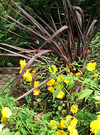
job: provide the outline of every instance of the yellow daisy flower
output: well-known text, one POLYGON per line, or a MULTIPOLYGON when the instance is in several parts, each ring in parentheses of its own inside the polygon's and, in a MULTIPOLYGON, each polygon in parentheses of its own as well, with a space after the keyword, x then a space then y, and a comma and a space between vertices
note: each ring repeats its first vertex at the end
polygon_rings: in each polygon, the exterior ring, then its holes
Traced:
POLYGON ((70 126, 74 128, 76 128, 76 125, 78 121, 75 117, 70 123, 70 126))
MULTIPOLYGON (((37 88, 37 89, 33 91, 33 95, 39 95, 41 93, 39 88, 37 88)), ((39 81, 35 81, 34 83, 34 87, 38 86, 39 85, 39 81)))
POLYGON ((90 125, 90 132, 91 130, 93 134, 94 133, 96 135, 96 134, 98 131, 99 128, 100 130, 100 122, 96 120, 95 120, 91 122, 90 125))
POLYGON ((20 62, 19 63, 21 68, 23 69, 24 68, 26 64, 26 60, 24 59, 25 60, 20 60, 20 62))
POLYGON ((77 112, 78 108, 78 106, 76 105, 72 105, 71 107, 71 111, 73 114, 77 112))
POLYGON ((70 69, 68 67, 70 66, 66 64, 67 72, 70 73, 70 69))
POLYGON ((36 73, 36 69, 34 69, 30 72, 32 73, 36 73))
POLYGON ((64 97, 64 93, 61 89, 56 97, 59 99, 62 99, 64 97))
POLYGON ((78 72, 76 73, 76 77, 78 77, 82 75, 80 74, 82 73, 78 72))
POLYGON ((78 133, 77 129, 74 128, 70 126, 68 126, 68 130, 70 133, 70 135, 78 135, 78 133))
POLYGON ((64 79, 64 75, 59 75, 58 78, 58 82, 62 82, 64 79))
POLYGON ((31 73, 27 73, 26 71, 26 75, 25 79, 29 82, 33 81, 32 80, 32 76, 31 73))
POLYGON ((49 123, 49 124, 51 128, 51 129, 55 129, 56 128, 57 130, 58 125, 55 123, 58 123, 54 120, 51 120, 49 123))
POLYGON ((37 89, 33 91, 33 95, 39 95, 41 93, 40 90, 41 89, 37 89))
POLYGON ((99 121, 100 123, 100 115, 97 115, 97 121, 99 121))
POLYGON ((3 107, 1 112, 3 117, 10 118, 11 114, 12 116, 12 111, 7 107, 3 107))
POLYGON ((48 87, 48 91, 49 91, 53 94, 54 93, 54 89, 52 87, 48 87))
POLYGON ((64 81, 67 85, 70 81, 68 79, 64 79, 64 81))
POLYGON ((57 69, 55 65, 51 65, 50 67, 49 65, 49 72, 52 72, 50 73, 55 74, 57 71, 57 69))
POLYGON ((88 66, 86 67, 88 71, 93 71, 94 70, 96 65, 97 65, 96 62, 92 63, 94 62, 90 62, 86 65, 88 66))
POLYGON ((3 116, 1 118, 1 123, 3 123, 7 124, 7 118, 3 116))
POLYGON ((54 85, 55 81, 56 80, 53 79, 49 80, 46 84, 48 85, 46 86, 50 86, 54 85))

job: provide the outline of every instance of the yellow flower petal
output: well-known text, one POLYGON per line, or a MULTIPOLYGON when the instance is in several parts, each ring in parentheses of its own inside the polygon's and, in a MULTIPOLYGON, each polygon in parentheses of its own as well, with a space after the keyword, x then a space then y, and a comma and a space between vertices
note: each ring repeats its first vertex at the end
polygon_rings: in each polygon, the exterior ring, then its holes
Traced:
POLYGON ((77 77, 81 76, 81 74, 82 73, 78 72, 76 74, 77 77))
POLYGON ((53 79, 49 80, 46 84, 48 85, 46 86, 50 86, 54 85, 55 81, 56 80, 53 79))
POLYGON ((57 96, 55 96, 59 99, 62 99, 64 96, 64 92, 60 90, 57 96))
POLYGON ((49 72, 52 72, 50 73, 55 74, 57 70, 56 66, 55 65, 51 65, 50 67, 49 65, 49 72))
POLYGON ((78 108, 78 106, 76 105, 72 105, 71 107, 71 111, 73 114, 77 112, 78 108))
POLYGON ((12 115, 12 111, 7 107, 3 107, 1 113, 3 114, 1 115, 7 118, 11 118, 9 117, 12 115))
POLYGON ((92 63, 94 62, 90 62, 86 65, 88 66, 86 67, 88 71, 93 71, 94 70, 96 65, 97 65, 96 62, 92 63))
POLYGON ((23 69, 24 68, 26 64, 26 60, 24 59, 25 60, 20 60, 20 62, 19 63, 21 68, 23 69))

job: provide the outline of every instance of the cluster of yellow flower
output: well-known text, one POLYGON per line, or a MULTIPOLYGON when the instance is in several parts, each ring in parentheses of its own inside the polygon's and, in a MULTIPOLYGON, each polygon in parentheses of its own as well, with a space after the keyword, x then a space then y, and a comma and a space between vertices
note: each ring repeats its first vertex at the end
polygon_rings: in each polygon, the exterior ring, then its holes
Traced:
POLYGON ((55 65, 51 65, 50 67, 49 65, 49 72, 53 74, 55 74, 57 71, 57 69, 55 65))
POLYGON ((98 131, 100 128, 100 115, 97 115, 97 119, 92 121, 90 124, 90 132, 91 130, 93 134, 94 133, 96 135, 98 131))
MULTIPOLYGON (((26 72, 22 75, 24 79, 28 81, 28 82, 32 82, 32 73, 36 73, 36 69, 33 69, 33 71, 30 67, 30 69, 26 69, 26 72)), ((21 73, 26 64, 25 58, 24 60, 20 60, 20 62, 19 63, 21 68, 20 73, 21 73)), ((40 93, 40 89, 39 88, 33 91, 33 95, 39 95, 40 93)), ((39 85, 39 81, 35 81, 34 83, 34 87, 37 87, 35 86, 39 85)))
MULTIPOLYGON (((32 81, 32 74, 31 73, 35 73, 36 72, 36 69, 33 69, 33 70, 32 69, 26 69, 26 72, 22 75, 24 79, 26 79, 28 82, 31 82, 32 81), (32 72, 30 73, 30 71, 32 72), (32 70, 32 71, 31 70, 32 70)), ((20 60, 19 64, 20 64, 20 67, 21 67, 20 74, 25 66, 26 65, 26 62, 25 59, 24 60, 20 60)))
MULTIPOLYGON (((57 80, 57 82, 53 79, 50 80, 46 83, 48 87, 48 91, 50 91, 53 95, 54 91, 54 90, 59 89, 59 92, 57 96, 55 96, 59 99, 62 99, 64 96, 65 95, 61 88, 61 87, 60 83, 65 82, 63 83, 67 84, 71 81, 65 78, 67 77, 64 75, 58 75, 57 80)), ((49 72, 53 74, 55 74, 57 70, 56 66, 55 65, 51 65, 50 67, 49 65, 49 72)), ((66 65, 66 68, 68 68, 67 70, 68 74, 72 74, 73 76, 73 73, 71 73, 69 68, 68 67, 68 65, 66 65)), ((79 72, 77 73, 76 74, 77 77, 81 76, 81 73, 79 72)))
MULTIPOLYGON (((60 123, 54 120, 51 120, 49 124, 49 125, 53 131, 53 129, 60 129, 55 133, 58 135, 67 135, 68 132, 70 135, 78 135, 78 132, 76 128, 76 125, 78 121, 76 118, 70 115, 67 115, 67 116, 61 119, 60 122, 60 123), (67 129, 67 133, 63 131, 63 130, 67 129)), ((76 105, 72 105, 71 107, 71 111, 73 114, 77 112, 78 108, 78 106, 76 105)))
MULTIPOLYGON (((70 73, 71 73, 71 70, 67 67, 69 67, 66 63, 67 72, 70 73)), ((78 77, 82 75, 80 74, 82 73, 78 72, 75 74, 77 78, 78 77)), ((75 71, 76 71, 76 68, 72 69, 75 71)))
POLYGON ((98 72, 97 68, 95 71, 96 64, 97 66, 96 62, 92 62, 92 61, 88 63, 86 67, 88 71, 92 71, 95 70, 94 77, 96 79, 98 75, 99 70, 98 72))
POLYGON ((86 65, 88 66, 86 67, 88 71, 93 71, 94 70, 96 65, 97 65, 96 62, 92 63, 94 62, 90 62, 86 65))
POLYGON ((11 114, 12 116, 12 111, 7 107, 3 107, 1 113, 2 113, 1 122, 7 124, 7 118, 10 118, 11 114))
MULTIPOLYGON (((38 87, 37 89, 33 91, 33 95, 39 95, 40 93, 40 89, 38 87)), ((39 85, 39 81, 35 81, 34 83, 34 87, 38 86, 39 85)))
MULTIPOLYGON (((53 95, 54 91, 54 90, 59 89, 59 92, 57 96, 55 96, 59 99, 62 99, 64 96, 65 95, 61 88, 61 87, 60 83, 63 82, 65 82, 67 85, 70 81, 64 78, 66 77, 63 75, 59 75, 57 79, 57 82, 53 79, 50 80, 46 83, 48 87, 48 91, 50 91, 53 95), (56 88, 53 88, 54 87, 56 88)), ((57 67, 55 65, 51 65, 50 67, 49 65, 49 72, 53 74, 55 74, 57 71, 57 67)), ((69 73, 70 71, 70 69, 66 69, 68 70, 69 73)), ((68 67, 68 65, 65 66, 68 67)))
POLYGON ((50 80, 46 83, 48 87, 48 91, 49 91, 53 94, 55 89, 59 89, 59 92, 57 96, 55 96, 59 99, 62 99, 64 96, 65 95, 61 88, 60 82, 61 83, 63 81, 67 84, 71 81, 64 79, 64 75, 59 75, 58 78, 57 82, 53 79, 50 80), (56 88, 53 88, 54 87, 56 88))

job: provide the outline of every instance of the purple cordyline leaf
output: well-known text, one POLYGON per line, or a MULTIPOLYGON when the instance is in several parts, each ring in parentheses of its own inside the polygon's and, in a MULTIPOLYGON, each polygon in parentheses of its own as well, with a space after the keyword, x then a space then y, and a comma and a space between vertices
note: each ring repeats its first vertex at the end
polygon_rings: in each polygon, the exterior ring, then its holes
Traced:
POLYGON ((34 35, 37 39, 40 38, 42 39, 42 42, 46 40, 46 38, 40 34, 34 31, 21 23, 10 16, 8 15, 6 15, 6 16, 17 23, 24 28, 30 31, 31 33, 32 35, 33 33, 33 37, 34 35))
POLYGON ((72 61, 72 49, 71 51, 72 47, 73 44, 74 52, 74 58, 73 58, 75 61, 75 57, 77 52, 76 51, 74 37, 74 32, 72 24, 70 15, 67 5, 66 0, 62 0, 64 9, 64 12, 66 24, 68 27, 68 33, 67 40, 68 44, 67 42, 68 46, 67 44, 68 51, 67 55, 68 53, 68 58, 70 61, 71 63, 72 61))
POLYGON ((5 2, 2 3, 4 3, 8 6, 19 15, 25 19, 26 20, 30 22, 31 24, 31 21, 27 18, 15 10, 15 9, 5 2))
POLYGON ((90 26, 87 32, 85 39, 86 42, 87 39, 89 34, 93 28, 96 22, 97 22, 96 18, 95 21, 94 19, 90 26))
MULTIPOLYGON (((11 19, 11 18, 10 17, 10 19, 11 19)), ((15 21, 15 20, 14 19, 14 21, 15 21)), ((50 35, 49 34, 49 36, 50 36, 50 35)))
POLYGON ((3 43, 0 43, 2 45, 7 46, 20 51, 20 50, 24 52, 29 51, 26 49, 22 49, 24 48, 17 47, 3 43))
POLYGON ((80 13, 76 10, 76 13, 78 21, 79 24, 81 29, 82 29, 82 17, 80 13))
POLYGON ((81 36, 83 45, 85 45, 84 41, 84 37, 81 30, 76 18, 76 17, 73 12, 72 7, 70 4, 69 0, 67 0, 68 4, 69 7, 73 17, 74 21, 76 24, 78 30, 81 36))
MULTIPOLYGON (((43 42, 47 39, 45 38, 41 35, 30 29, 24 25, 23 24, 21 25, 32 32, 27 31, 24 29, 23 29, 17 25, 1 17, 1 18, 14 25, 20 29, 21 29, 26 32, 32 36, 36 37, 39 41, 43 42)), ((10 19, 11 19, 11 18, 10 17, 10 19)), ((16 21, 16 20, 15 19, 15 21, 16 21)), ((18 23, 19 23, 19 22, 18 21, 18 23)), ((20 22, 20 24, 21 24, 21 23, 20 22)))
POLYGON ((12 0, 11 0, 13 4, 14 3, 16 6, 16 8, 17 6, 19 10, 20 9, 29 19, 33 22, 34 19, 34 24, 38 27, 40 28, 38 29, 42 29, 37 25, 39 23, 31 16, 24 10, 19 6, 12 0))
MULTIPOLYGON (((38 48, 40 49, 44 46, 45 46, 47 42, 52 41, 53 38, 55 37, 64 30, 68 28, 68 26, 64 25, 66 26, 64 26, 58 30, 49 38, 45 41, 41 47, 38 48)), ((62 54, 62 52, 60 47, 57 43, 56 45, 57 47, 62 54)))
MULTIPOLYGON (((64 44, 62 39, 61 39, 59 35, 56 35, 56 36, 62 47, 63 52, 65 56, 67 56, 66 53, 67 52, 63 50, 67 50, 64 44)), ((55 30, 54 34, 57 30, 57 28, 51 14, 50 15, 51 19, 53 28, 55 29, 55 30)), ((63 27, 63 26, 62 25, 62 27, 63 27)), ((62 32, 63 32, 63 31, 62 30, 62 32)))
MULTIPOLYGON (((13 102, 17 101, 23 98, 27 95, 28 95, 36 89, 40 87, 46 83, 47 82, 55 76, 53 74, 52 76, 42 82, 37 86, 33 88, 21 96, 19 97, 15 100, 13 102)), ((58 74, 57 72, 55 75, 59 75, 59 73, 61 73, 65 71, 65 69, 61 70, 58 74)))
POLYGON ((51 26, 49 24, 48 26, 48 22, 47 24, 43 19, 30 9, 27 7, 22 3, 18 0, 24 7, 30 11, 42 22, 49 28, 49 30, 53 32, 54 33, 55 32, 51 26))
POLYGON ((14 56, 18 57, 18 55, 14 54, 4 53, 6 54, 0 54, 0 56, 14 56))
POLYGON ((56 1, 56 3, 58 12, 58 16, 60 24, 60 27, 62 27, 62 21, 61 20, 59 7, 57 3, 56 1))
MULTIPOLYGON (((84 16, 82 11, 81 8, 75 6, 73 6, 73 9, 75 9, 75 12, 76 12, 76 18, 77 18, 77 21, 79 25, 81 30, 83 30, 83 26, 82 25, 84 24, 82 23, 84 16), (79 11, 81 11, 81 14, 76 9, 79 9, 79 11), (83 16, 83 18, 82 17, 83 16), (81 14, 82 14, 82 15, 81 14)), ((78 30, 78 43, 77 43, 77 55, 80 56, 81 53, 80 51, 81 49, 80 50, 81 36, 78 30)), ((84 47, 84 46, 83 47, 84 47)))
POLYGON ((0 67, 0 69, 22 69, 19 67, 0 67))
POLYGON ((0 47, 0 49, 10 52, 10 53, 21 57, 26 59, 30 59, 31 58, 24 55, 20 54, 10 50, 0 47))
POLYGON ((51 13, 50 15, 51 21, 52 23, 51 24, 55 31, 56 33, 57 29, 57 28, 53 19, 51 13))
MULTIPOLYGON (((37 35, 35 31, 35 34, 32 30, 32 32, 28 31, 21 27, 20 27, 17 25, 11 22, 0 16, 0 18, 1 18, 6 21, 15 26, 23 31, 24 31, 32 36, 36 37, 39 41, 44 42, 46 39, 41 38, 44 36, 41 37, 40 38, 38 32, 37 35), (38 38, 37 36, 38 34, 38 38)), ((24 25, 23 24, 23 26, 24 26, 24 25)), ((27 28, 27 27, 26 26, 26 28, 27 28)))
POLYGON ((98 23, 97 27, 94 31, 95 32, 92 32, 93 30, 94 25, 97 21, 98 20, 94 20, 91 24, 87 33, 86 38, 89 34, 90 33, 89 39, 87 44, 86 49, 84 53, 84 59, 86 59, 87 53, 87 51, 89 47, 91 40, 93 37, 96 31, 100 25, 100 23, 98 23))
MULTIPOLYGON (((92 13, 91 13, 89 18, 88 21, 86 28, 85 32, 86 30, 86 34, 87 33, 89 26, 91 22, 92 13)), ((86 35, 85 34, 85 36, 86 36, 86 35)))
POLYGON ((73 8, 79 10, 82 16, 82 20, 83 24, 82 22, 83 26, 83 35, 85 38, 85 20, 83 12, 81 8, 77 6, 73 6, 73 8))
POLYGON ((50 52, 54 52, 51 50, 44 50, 34 55, 34 57, 30 58, 30 59, 25 66, 22 71, 15 83, 12 88, 10 92, 11 92, 18 82, 19 80, 26 70, 27 69, 28 69, 31 64, 39 57, 44 54, 50 52))
POLYGON ((29 69, 29 67, 35 60, 37 58, 46 53, 51 52, 53 51, 51 50, 44 50, 34 55, 34 57, 33 57, 29 60, 24 68, 21 73, 20 76, 22 76, 24 72, 25 72, 28 67, 29 69))
MULTIPOLYGON (((63 38, 64 39, 62 40, 59 39, 59 40, 63 48, 63 51, 64 49, 66 53, 67 52, 67 48, 63 42, 63 40, 64 40, 65 42, 65 36, 63 32, 62 30, 62 32, 63 38)), ((59 7, 57 3, 56 2, 58 13, 58 15, 60 23, 60 27, 64 26, 62 24, 62 20, 61 19, 59 7)))
POLYGON ((46 28, 45 30, 41 24, 40 24, 31 16, 24 10, 19 6, 12 0, 11 0, 23 13, 31 20, 33 24, 41 30, 42 33, 43 31, 43 35, 45 32, 49 37, 50 35, 46 30, 46 28))
POLYGON ((41 71, 40 71, 34 74, 33 78, 32 76, 31 88, 35 87, 34 86, 34 82, 37 76, 47 70, 43 70, 41 71))

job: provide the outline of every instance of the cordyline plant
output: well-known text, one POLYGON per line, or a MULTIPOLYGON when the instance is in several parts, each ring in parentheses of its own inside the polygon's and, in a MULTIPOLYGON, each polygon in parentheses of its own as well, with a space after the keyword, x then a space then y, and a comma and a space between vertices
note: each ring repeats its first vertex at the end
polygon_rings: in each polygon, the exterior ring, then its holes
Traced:
MULTIPOLYGON (((30 28, 25 25, 22 23, 16 20, 12 17, 8 15, 7 14, 8 20, 2 17, 0 17, 9 23, 15 26, 31 37, 35 37, 33 38, 36 39, 41 43, 38 45, 32 41, 29 40, 24 38, 24 35, 22 36, 12 31, 6 30, 8 31, 22 39, 31 44, 31 45, 27 45, 33 49, 25 49, 21 47, 17 47, 3 43, 0 43, 0 49, 10 52, 6 54, 2 54, 0 55, 7 56, 18 56, 28 60, 27 64, 26 65, 23 69, 17 80, 11 89, 11 91, 12 91, 26 70, 27 69, 37 60, 42 61, 46 64, 44 59, 46 59, 51 60, 43 55, 47 53, 52 53, 56 55, 58 58, 62 58, 62 60, 57 62, 58 61, 53 61, 53 65, 55 65, 59 68, 62 64, 64 65, 68 64, 68 68, 72 69, 71 68, 69 64, 75 61, 79 63, 77 64, 83 64, 79 62, 81 61, 79 60, 86 60, 88 54, 87 52, 91 41, 93 37, 99 26, 98 20, 94 19, 91 24, 86 27, 85 26, 85 20, 83 12, 81 8, 76 6, 72 6, 69 1, 70 0, 62 0, 63 6, 62 8, 57 5, 58 17, 59 21, 59 25, 55 23, 55 21, 50 13, 48 20, 50 20, 50 23, 48 23, 30 9, 21 3, 21 4, 24 8, 23 10, 23 8, 19 6, 12 0, 11 0, 14 5, 22 12, 18 12, 12 7, 6 3, 14 12, 18 13, 20 17, 21 17, 30 23, 32 27, 30 28), (29 14, 30 11, 35 16, 36 16, 37 20, 29 14), (24 10, 26 8, 29 12, 27 12, 24 10), (60 12, 60 9, 64 11, 60 12), (95 23, 97 25, 94 27, 95 23), (7 49, 10 48, 12 49, 7 49)), ((32 85, 29 91, 17 98, 16 101, 28 95, 38 88, 44 84, 49 80, 54 77, 54 75, 43 81, 37 86, 33 88, 36 76, 48 70, 43 70, 36 73, 33 77, 32 81, 32 85)), ((85 62, 83 65, 82 74, 84 71, 85 62)), ((59 72, 60 73, 64 72, 64 69, 59 72)), ((38 61, 37 61, 37 65, 38 65, 38 61)), ((58 73, 55 74, 58 75, 58 73)))

